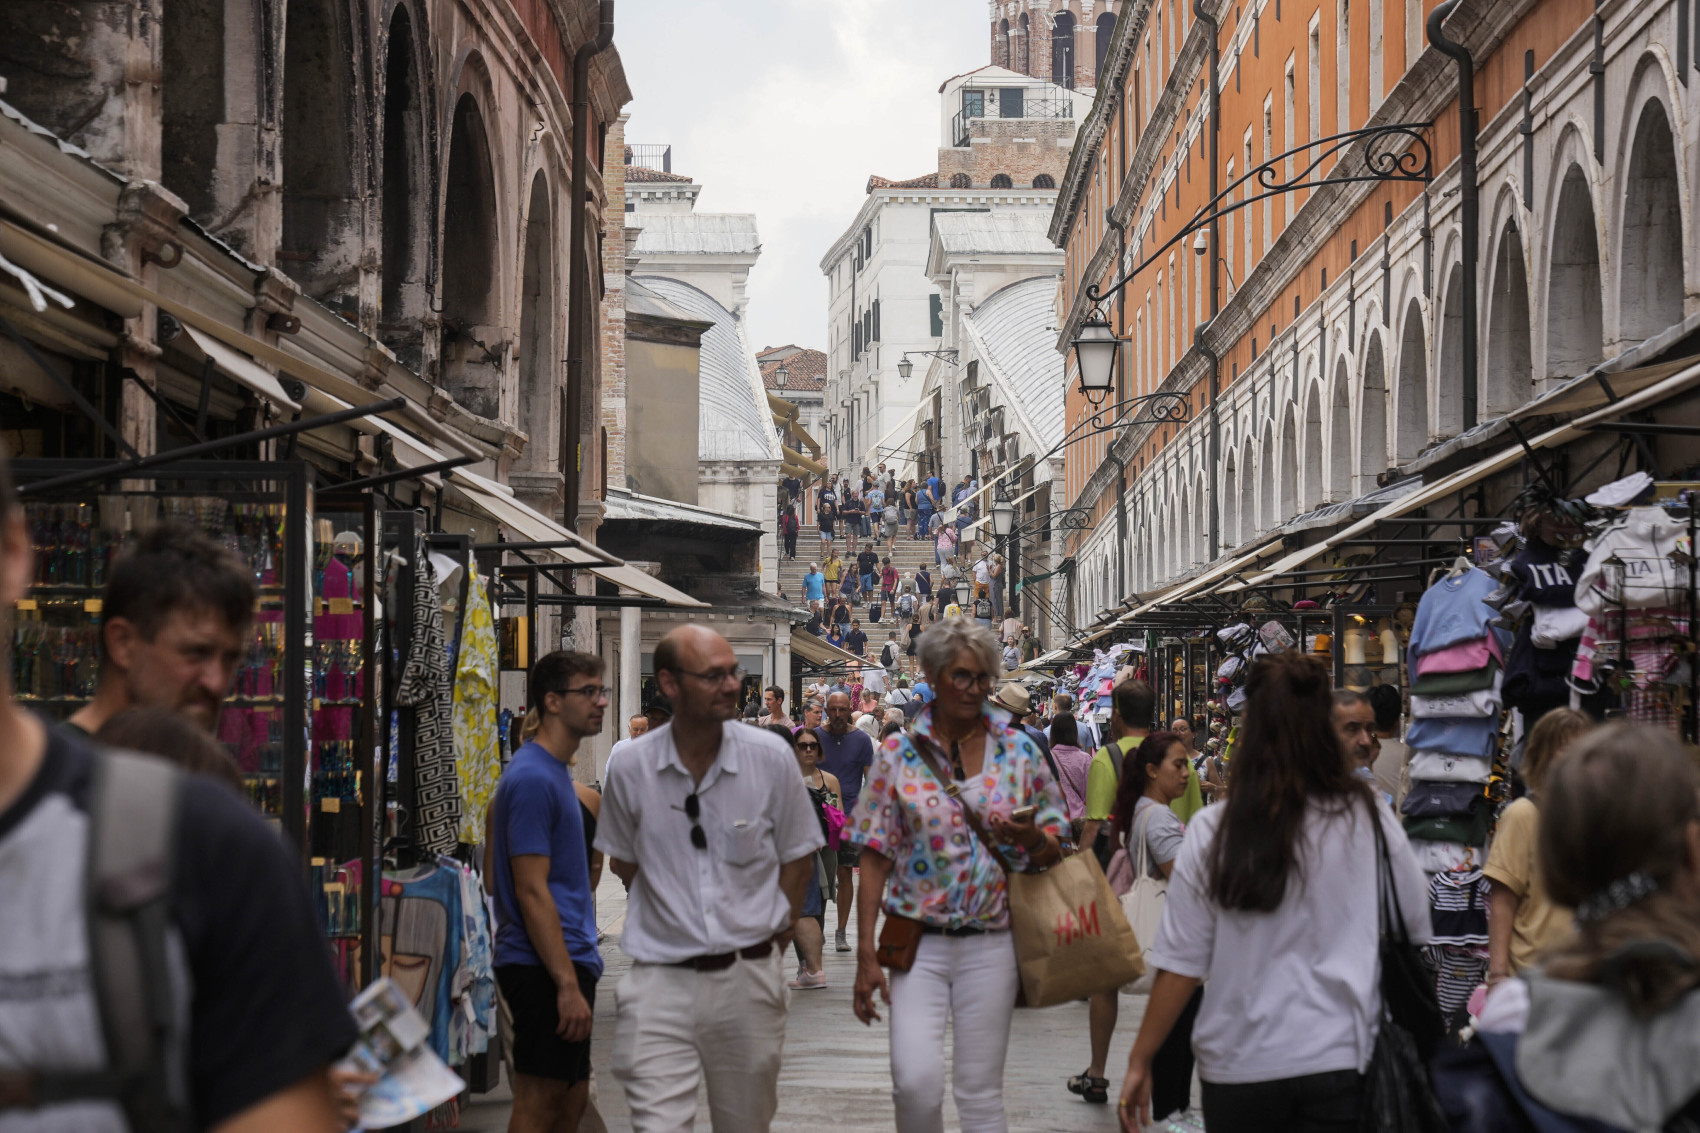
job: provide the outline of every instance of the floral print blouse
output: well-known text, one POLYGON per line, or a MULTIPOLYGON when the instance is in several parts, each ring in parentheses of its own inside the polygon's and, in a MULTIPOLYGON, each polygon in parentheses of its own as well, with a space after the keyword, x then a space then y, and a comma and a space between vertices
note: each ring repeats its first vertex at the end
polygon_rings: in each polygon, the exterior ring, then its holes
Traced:
MULTIPOLYGON (((1036 806, 1035 823, 1041 830, 1059 836, 1069 823, 1062 795, 1030 736, 1010 726, 1008 715, 988 705, 981 716, 990 736, 981 774, 964 784, 959 801, 953 802, 905 733, 896 733, 877 749, 845 838, 894 860, 884 907, 887 912, 943 927, 1009 928, 1006 874, 963 818, 961 805, 975 805, 983 826, 993 813, 1008 818, 1017 807, 1036 806)), ((1016 870, 1027 866, 1027 853, 1017 846, 1000 844, 1000 850, 1016 870)), ((932 708, 926 708, 916 718, 913 730, 924 736, 932 736, 932 708)))

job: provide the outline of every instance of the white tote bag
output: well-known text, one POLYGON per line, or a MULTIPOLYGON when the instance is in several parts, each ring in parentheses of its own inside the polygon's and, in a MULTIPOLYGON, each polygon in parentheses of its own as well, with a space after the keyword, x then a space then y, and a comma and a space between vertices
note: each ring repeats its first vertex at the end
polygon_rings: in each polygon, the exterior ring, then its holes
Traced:
MULTIPOLYGON (((1146 827, 1155 808, 1147 808, 1132 832, 1138 848, 1131 853, 1135 864, 1135 877, 1128 891, 1119 898, 1122 908, 1142 950, 1149 951, 1157 935, 1166 898, 1167 880, 1150 877, 1148 849, 1145 836, 1146 827)), ((1156 967, 1148 963, 1144 974, 1121 989, 1125 995, 1149 994, 1154 980, 1156 967)))

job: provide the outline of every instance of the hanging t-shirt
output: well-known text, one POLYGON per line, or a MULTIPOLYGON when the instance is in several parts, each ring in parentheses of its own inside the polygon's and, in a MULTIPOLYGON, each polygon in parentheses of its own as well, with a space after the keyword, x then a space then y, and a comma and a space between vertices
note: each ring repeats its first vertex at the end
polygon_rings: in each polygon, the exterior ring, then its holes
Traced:
POLYGON ((455 1009, 457 974, 462 966, 462 916, 460 880, 455 870, 431 863, 406 872, 384 872, 382 901, 383 974, 395 980, 429 1025, 429 1041, 434 1051, 447 1062, 451 1056, 450 1042, 451 1022, 455 1009))
POLYGON ((1406 742, 1412 747, 1428 752, 1435 752, 1491 758, 1497 750, 1498 721, 1495 716, 1479 718, 1454 717, 1450 718, 1416 717, 1407 730, 1406 742))
POLYGON ((1587 560, 1576 586, 1575 604, 1594 616, 1618 605, 1641 608, 1677 605, 1688 584, 1688 569, 1677 565, 1670 556, 1676 550, 1689 550, 1687 522, 1673 518, 1661 506, 1630 509, 1622 520, 1592 541, 1587 560))
POLYGON ((1501 695, 1497 689, 1490 688, 1473 692, 1433 696, 1413 695, 1411 699, 1411 714, 1413 718, 1467 717, 1472 718, 1487 717, 1495 714, 1501 709, 1501 695))
POLYGON ((1487 783, 1491 777, 1492 763, 1490 758, 1426 751, 1414 751, 1411 758, 1410 771, 1414 791, 1418 782, 1446 782, 1487 783))
POLYGON ((603 968, 589 878, 589 863, 581 809, 568 767, 535 741, 521 748, 503 775, 493 805, 493 885, 498 920, 494 965, 516 964, 541 965, 541 959, 529 937, 517 896, 510 858, 520 855, 541 855, 549 858, 548 887, 556 907, 570 959, 599 975, 603 968))
POLYGON ((1581 549, 1561 550, 1531 538, 1506 568, 1521 586, 1517 598, 1546 606, 1574 606, 1577 579, 1587 558, 1581 549))
POLYGON ((1497 581, 1480 569, 1473 568, 1458 577, 1444 577, 1425 591, 1419 604, 1409 643, 1410 652, 1418 656, 1485 635, 1488 622, 1499 614, 1483 600, 1497 589, 1497 581))

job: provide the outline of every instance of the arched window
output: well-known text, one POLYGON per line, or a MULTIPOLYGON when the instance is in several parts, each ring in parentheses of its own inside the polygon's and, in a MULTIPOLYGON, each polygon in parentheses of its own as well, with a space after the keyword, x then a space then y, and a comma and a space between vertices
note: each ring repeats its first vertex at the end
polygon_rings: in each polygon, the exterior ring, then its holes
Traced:
POLYGON ((556 388, 554 361, 558 352, 553 349, 555 313, 555 266, 551 200, 547 181, 542 171, 534 175, 527 212, 520 298, 519 377, 519 427, 531 437, 522 456, 524 468, 538 473, 551 470, 559 453, 549 439, 559 435, 551 416, 560 399, 553 394, 556 388))
POLYGON ((357 118, 350 94, 352 57, 338 5, 324 0, 291 0, 286 11, 283 99, 281 230, 280 260, 284 271, 301 282, 304 292, 353 321, 358 321, 358 279, 362 239, 361 204, 354 180, 353 134, 348 125, 357 118))
POLYGON ((950 179, 950 188, 966 189, 971 187, 971 177, 966 173, 959 172, 952 175, 950 179))
POLYGON ((1032 187, 1036 189, 1053 189, 1056 187, 1054 179, 1050 174, 1039 174, 1033 180, 1032 187))
POLYGON ((1377 477, 1389 467, 1387 443, 1387 398, 1384 351, 1380 334, 1372 334, 1366 347, 1361 396, 1361 407, 1358 433, 1360 446, 1358 495, 1373 491, 1377 485, 1377 477))
POLYGON ((425 267, 429 262, 428 237, 420 210, 415 207, 416 193, 425 182, 425 121, 417 79, 415 37, 407 7, 398 5, 392 17, 386 45, 381 178, 381 275, 379 337, 409 368, 419 369, 421 350, 419 323, 427 309, 425 267))
POLYGON ((442 307, 443 311, 442 383, 451 396, 474 414, 493 419, 498 417, 500 371, 483 345, 499 342, 500 329, 489 325, 500 308, 494 266, 496 243, 496 192, 485 127, 477 101, 470 92, 461 95, 454 112, 447 176, 443 241, 442 307))
POLYGON ((1603 359, 1603 339, 1599 245, 1591 196, 1584 171, 1573 162, 1566 171, 1553 224, 1547 299, 1547 323, 1545 371, 1547 377, 1571 377, 1585 372, 1603 359))
POLYGON ((994 65, 1009 67, 1011 62, 1010 55, 1010 46, 1011 40, 1010 25, 1008 19, 1002 19, 997 29, 994 50, 994 65))
POLYGON ((1097 17, 1095 31, 1095 48, 1096 56, 1093 74, 1093 86, 1098 86, 1107 54, 1112 40, 1117 18, 1116 13, 1105 11, 1097 17))
POLYGON ((1663 105, 1651 100, 1642 109, 1635 133, 1625 190, 1620 278, 1620 336, 1628 345, 1645 340, 1681 320, 1683 313, 1682 232, 1676 161, 1671 129, 1663 105))
POLYGON ((1024 74, 1032 75, 1030 39, 1030 23, 1028 14, 1024 12, 1019 19, 1019 57, 1012 57, 1010 67, 1024 74), (1018 62, 1019 66, 1014 65, 1018 62))
POLYGON ((1055 15, 1052 32, 1052 83, 1072 90, 1075 86, 1075 18, 1071 13, 1062 12, 1055 15))
POLYGON ((1455 263, 1448 276, 1439 337, 1439 364, 1435 371, 1436 380, 1435 415, 1431 436, 1444 439, 1455 435, 1463 429, 1462 392, 1467 382, 1473 388, 1476 375, 1464 375, 1463 346, 1464 320, 1462 298, 1463 268, 1455 263))
POLYGON ((996 189, 1008 189, 1013 187, 1013 182, 1009 175, 1000 173, 993 176, 990 182, 990 187, 996 189))
POLYGON ((1481 416, 1485 418, 1502 414, 1526 402, 1531 394, 1531 348, 1528 294, 1523 248, 1519 231, 1514 222, 1508 222, 1502 231, 1495 256, 1488 328, 1487 355, 1482 385, 1481 416))

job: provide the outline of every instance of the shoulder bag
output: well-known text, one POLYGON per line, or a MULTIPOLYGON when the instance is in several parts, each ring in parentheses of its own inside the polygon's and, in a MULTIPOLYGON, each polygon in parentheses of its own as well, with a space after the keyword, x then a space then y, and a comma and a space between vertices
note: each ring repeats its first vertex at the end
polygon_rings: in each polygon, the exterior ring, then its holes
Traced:
MULTIPOLYGON (((1151 876, 1148 846, 1145 834, 1155 807, 1146 808, 1133 833, 1138 849, 1125 848, 1118 852, 1132 859, 1134 870, 1131 883, 1119 898, 1121 907, 1142 949, 1150 946, 1158 932, 1166 899, 1167 880, 1151 876)), ((1155 969, 1148 967, 1142 975, 1121 989, 1128 994, 1148 994, 1154 981, 1155 969)))
MULTIPOLYGON (((1091 850, 1101 866, 1107 869, 1116 849, 1110 822, 1106 819, 1100 826, 1091 850)), ((1118 740, 1112 740, 1101 749, 1106 755, 1112 767, 1115 781, 1118 785, 1123 771, 1124 754, 1118 740)), ((1088 784, 1090 781, 1090 767, 1088 773, 1088 784)))
POLYGON ((1435 1095, 1428 1063, 1445 1030, 1444 1017, 1438 1003, 1435 976, 1409 937, 1400 906, 1385 833, 1373 803, 1369 815, 1376 839, 1381 1011, 1379 1031, 1365 1078, 1360 1128, 1365 1133, 1447 1133, 1449 1126, 1435 1095))

